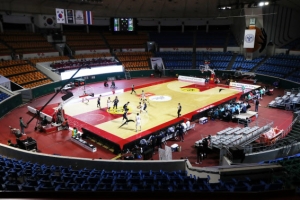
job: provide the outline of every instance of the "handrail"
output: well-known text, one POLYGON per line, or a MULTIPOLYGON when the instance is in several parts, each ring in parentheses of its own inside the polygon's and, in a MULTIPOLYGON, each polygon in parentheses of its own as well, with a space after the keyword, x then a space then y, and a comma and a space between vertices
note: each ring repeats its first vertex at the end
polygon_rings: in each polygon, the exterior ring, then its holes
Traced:
POLYGON ((283 133, 283 137, 285 137, 291 130, 293 126, 298 120, 300 115, 298 114, 293 121, 283 133))

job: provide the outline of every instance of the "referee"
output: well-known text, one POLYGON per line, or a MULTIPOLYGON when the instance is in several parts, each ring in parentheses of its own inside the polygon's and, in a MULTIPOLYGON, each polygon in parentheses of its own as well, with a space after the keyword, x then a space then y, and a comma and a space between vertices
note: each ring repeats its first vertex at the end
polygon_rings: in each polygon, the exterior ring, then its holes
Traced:
POLYGON ((132 85, 131 95, 133 92, 136 94, 136 92, 134 88, 134 85, 132 85))
POLYGON ((178 119, 181 115, 181 113, 182 107, 180 103, 178 103, 178 112, 177 110, 178 119))

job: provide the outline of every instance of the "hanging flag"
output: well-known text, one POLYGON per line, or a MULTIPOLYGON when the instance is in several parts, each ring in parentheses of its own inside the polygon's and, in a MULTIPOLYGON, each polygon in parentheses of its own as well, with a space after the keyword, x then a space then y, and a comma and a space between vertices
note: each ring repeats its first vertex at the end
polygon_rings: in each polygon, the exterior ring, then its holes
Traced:
POLYGON ((56 22, 59 23, 65 23, 65 14, 64 9, 56 8, 56 22))
POLYGON ((256 30, 254 29, 248 29, 250 30, 245 30, 244 41, 244 48, 254 48, 255 38, 256 30))
POLYGON ((74 10, 68 9, 66 9, 65 13, 66 11, 66 23, 69 24, 75 24, 74 15, 74 10))
POLYGON ((75 20, 76 24, 84 24, 84 18, 83 11, 81 10, 76 10, 75 13, 75 20))
POLYGON ((93 24, 93 20, 92 11, 86 11, 85 14, 85 20, 86 24, 91 25, 93 24))
POLYGON ((56 20, 54 15, 39 15, 39 20, 38 18, 39 26, 40 28, 44 27, 45 28, 57 28, 56 20))

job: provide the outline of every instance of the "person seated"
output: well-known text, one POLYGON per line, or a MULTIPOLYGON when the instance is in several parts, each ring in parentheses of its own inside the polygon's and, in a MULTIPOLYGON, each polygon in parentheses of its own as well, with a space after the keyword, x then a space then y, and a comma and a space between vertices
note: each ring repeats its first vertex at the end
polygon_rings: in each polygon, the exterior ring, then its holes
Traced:
POLYGON ((215 109, 212 116, 212 120, 217 119, 218 119, 219 113, 218 109, 215 109))
POLYGON ((190 120, 186 121, 187 130, 191 129, 190 128, 190 121, 188 121, 190 120))
POLYGON ((62 129, 67 130, 69 129, 68 119, 64 119, 66 120, 61 124, 62 128, 62 129))
POLYGON ((46 126, 48 124, 47 117, 45 115, 42 121, 41 120, 41 125, 44 126, 46 126))
POLYGON ((111 88, 115 88, 116 86, 115 87, 115 83, 116 82, 112 81, 111 86, 111 88))
POLYGON ((231 121, 231 113, 228 111, 227 110, 223 116, 223 120, 225 121, 229 121, 227 122, 231 121))
POLYGON ((106 80, 104 83, 104 87, 109 87, 108 83, 107 82, 106 80))
POLYGON ((40 131, 38 132, 43 132, 44 130, 44 129, 40 121, 35 128, 35 130, 40 131))
POLYGON ((205 78, 205 83, 208 83, 209 81, 209 77, 207 75, 205 78))
POLYGON ((243 104, 243 105, 240 112, 242 113, 246 113, 247 111, 247 106, 243 104))
POLYGON ((230 85, 230 79, 227 79, 225 84, 228 85, 230 85))
POLYGON ((220 82, 219 78, 215 78, 214 82, 217 84, 221 83, 220 82))
POLYGON ((183 128, 183 132, 186 132, 187 128, 187 127, 186 123, 182 122, 181 125, 183 128))
POLYGON ((169 134, 167 135, 175 133, 175 127, 174 126, 170 126, 167 130, 167 134, 169 134))
POLYGON ((72 131, 72 137, 77 137, 77 135, 78 131, 76 127, 74 127, 72 131))
POLYGON ((146 139, 141 139, 140 142, 140 146, 143 147, 148 145, 148 143, 146 139))

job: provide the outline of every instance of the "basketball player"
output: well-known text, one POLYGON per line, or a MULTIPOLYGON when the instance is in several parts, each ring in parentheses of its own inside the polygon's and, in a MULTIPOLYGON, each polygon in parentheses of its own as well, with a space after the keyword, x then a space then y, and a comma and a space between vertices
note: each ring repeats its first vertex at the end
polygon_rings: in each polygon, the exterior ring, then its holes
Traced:
POLYGON ((110 110, 110 106, 111 102, 110 97, 108 97, 107 102, 107 108, 109 112, 110 110))
POLYGON ((146 111, 147 107, 147 104, 145 99, 143 103, 144 104, 143 108, 143 112, 144 110, 147 114, 147 109, 146 111))
POLYGON ((142 90, 141 99, 143 102, 145 99, 145 95, 144 90, 142 90))
POLYGON ((144 92, 144 90, 142 90, 141 99, 142 102, 147 102, 150 106, 150 102, 148 101, 147 100, 146 96, 144 92))
POLYGON ((137 131, 138 125, 140 128, 140 132, 141 130, 141 118, 139 114, 140 113, 137 113, 136 120, 136 133, 137 131))
POLYGON ((85 90, 82 98, 82 102, 86 102, 85 101, 89 102, 90 101, 86 98, 88 95, 85 90))
POLYGON ((150 106, 150 102, 148 101, 144 92, 144 90, 142 90, 141 99, 141 101, 148 103, 150 106))
POLYGON ((101 110, 101 96, 100 94, 97 100, 97 107, 100 107, 101 110))
POLYGON ((123 111, 128 111, 129 109, 128 108, 128 104, 131 102, 126 102, 128 103, 124 104, 123 109, 123 111))
POLYGON ((139 102, 138 108, 140 111, 140 115, 142 113, 143 109, 143 107, 142 102, 139 102))
POLYGON ((136 92, 134 88, 134 85, 132 85, 132 89, 131 94, 134 92, 136 95, 136 92))
POLYGON ((178 103, 178 112, 177 110, 178 119, 181 115, 181 111, 182 107, 180 103, 178 103))
POLYGON ((127 115, 127 111, 126 110, 123 114, 123 118, 122 120, 123 122, 125 118, 125 121, 128 121, 127 115))
POLYGON ((113 103, 113 109, 116 109, 117 111, 118 103, 119 101, 117 95, 113 101, 114 105, 113 103))

